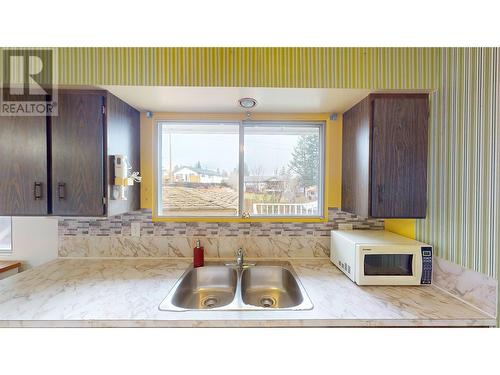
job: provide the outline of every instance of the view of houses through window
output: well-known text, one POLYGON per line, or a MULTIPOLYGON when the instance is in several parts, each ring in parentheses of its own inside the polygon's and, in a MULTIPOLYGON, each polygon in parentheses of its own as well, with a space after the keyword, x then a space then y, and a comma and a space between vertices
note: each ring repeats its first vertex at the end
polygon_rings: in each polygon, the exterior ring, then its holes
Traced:
POLYGON ((159 180, 161 184, 158 196, 158 216, 185 217, 235 217, 243 215, 256 216, 322 216, 323 171, 323 124, 293 123, 259 123, 247 121, 240 123, 159 122, 159 180))
POLYGON ((245 162, 244 181, 244 212, 248 212, 252 216, 320 216, 320 202, 319 197, 321 160, 320 155, 320 127, 311 125, 290 125, 254 124, 244 127, 245 162))
POLYGON ((167 122, 160 125, 161 133, 161 191, 159 212, 160 216, 239 216, 238 202, 239 180, 239 123, 173 123, 167 122))

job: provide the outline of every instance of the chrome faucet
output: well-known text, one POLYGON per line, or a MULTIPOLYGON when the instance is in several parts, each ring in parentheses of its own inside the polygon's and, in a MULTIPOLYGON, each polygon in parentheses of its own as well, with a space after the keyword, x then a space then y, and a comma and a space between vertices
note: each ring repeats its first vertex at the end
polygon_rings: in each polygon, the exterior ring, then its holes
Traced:
POLYGON ((244 264, 244 258, 243 249, 241 248, 239 248, 236 253, 236 265, 241 268, 244 264))
POLYGON ((236 262, 234 263, 226 263, 226 266, 235 266, 241 269, 245 267, 251 266, 255 266, 255 263, 245 263, 244 258, 244 253, 242 248, 239 248, 236 252, 236 262))

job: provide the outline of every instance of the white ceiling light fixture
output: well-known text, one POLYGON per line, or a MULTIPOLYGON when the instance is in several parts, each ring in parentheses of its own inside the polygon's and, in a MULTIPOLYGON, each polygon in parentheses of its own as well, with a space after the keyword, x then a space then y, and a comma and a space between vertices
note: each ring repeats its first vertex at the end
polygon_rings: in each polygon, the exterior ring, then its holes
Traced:
POLYGON ((239 100, 239 104, 242 108, 246 109, 250 109, 255 107, 257 105, 257 101, 255 99, 247 97, 248 98, 242 98, 239 100))

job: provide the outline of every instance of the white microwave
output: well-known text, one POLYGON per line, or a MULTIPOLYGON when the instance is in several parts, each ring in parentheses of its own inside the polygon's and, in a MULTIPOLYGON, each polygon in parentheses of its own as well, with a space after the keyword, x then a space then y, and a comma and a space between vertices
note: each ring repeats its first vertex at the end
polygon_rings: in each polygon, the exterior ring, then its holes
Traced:
POLYGON ((432 246, 383 230, 332 230, 331 235, 331 245, 330 258, 333 263, 353 281, 360 285, 420 285, 431 284, 432 274, 432 246))

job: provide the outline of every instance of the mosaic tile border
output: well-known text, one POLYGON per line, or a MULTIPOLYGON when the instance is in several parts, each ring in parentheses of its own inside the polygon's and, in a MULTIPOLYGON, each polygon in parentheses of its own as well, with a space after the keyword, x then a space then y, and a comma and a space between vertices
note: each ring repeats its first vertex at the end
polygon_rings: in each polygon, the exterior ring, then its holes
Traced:
POLYGON ((330 230, 337 229, 340 223, 353 223, 353 229, 384 229, 384 219, 377 219, 365 218, 341 211, 337 208, 329 208, 328 222, 316 223, 280 223, 276 222, 262 223, 237 223, 217 222, 213 223, 203 222, 153 222, 151 210, 142 210, 106 218, 59 218, 59 236, 131 236, 131 222, 138 222, 141 226, 141 237, 154 236, 165 236, 169 237, 182 236, 198 236, 202 237, 213 236, 229 237, 250 236, 266 237, 273 236, 321 236, 330 237, 330 230))

